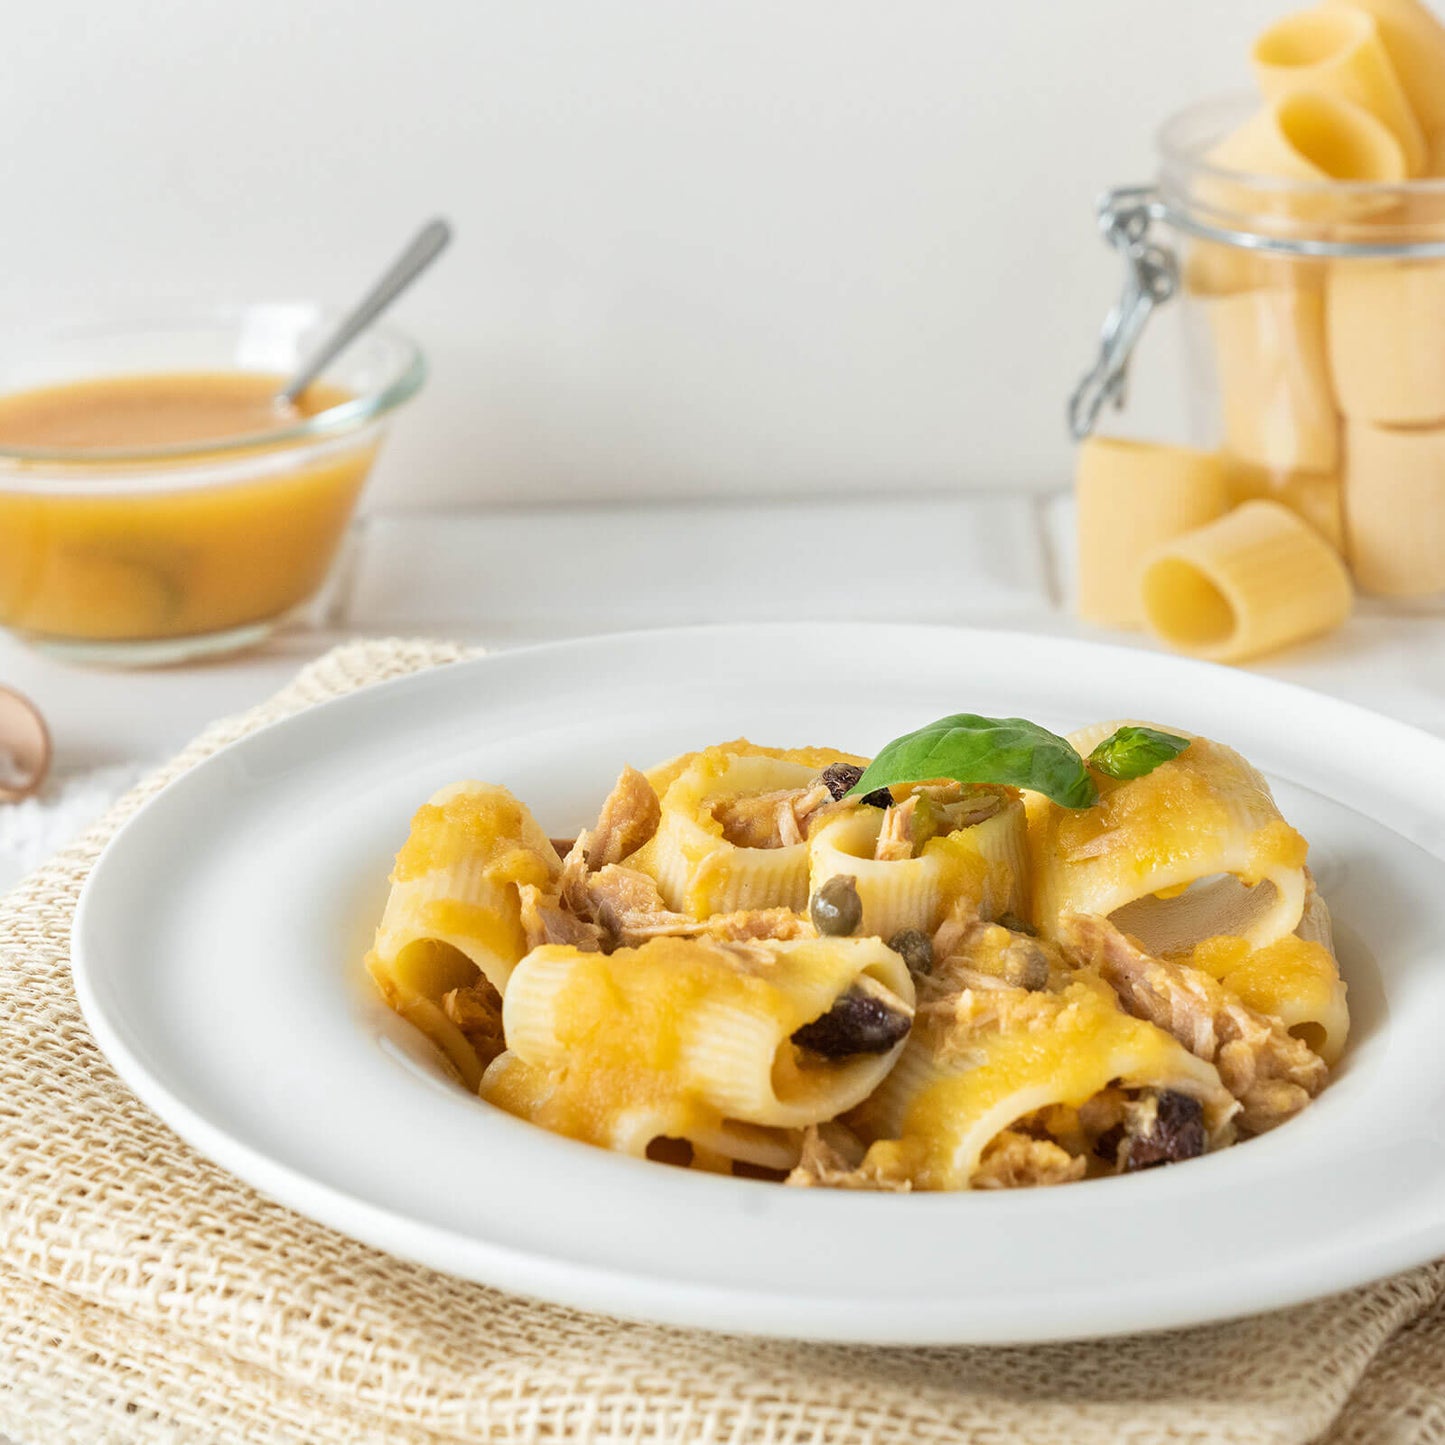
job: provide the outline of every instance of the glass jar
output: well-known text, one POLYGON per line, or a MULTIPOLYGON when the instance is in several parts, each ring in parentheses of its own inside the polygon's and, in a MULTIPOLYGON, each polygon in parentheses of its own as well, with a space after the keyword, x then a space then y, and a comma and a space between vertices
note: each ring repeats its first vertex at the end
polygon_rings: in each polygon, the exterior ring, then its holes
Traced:
POLYGON ((1183 308, 1191 444, 1220 451, 1226 462, 1234 501, 1271 497, 1290 506, 1342 551, 1360 591, 1397 598, 1445 594, 1445 178, 1386 185, 1278 178, 1225 169, 1207 159, 1224 136, 1233 135, 1258 104, 1254 97, 1228 97, 1199 103, 1169 120, 1159 134, 1160 168, 1155 186, 1113 189, 1099 200, 1100 229, 1126 262, 1126 288, 1103 328, 1100 356, 1070 399, 1070 426, 1077 439, 1089 434, 1107 405, 1122 406, 1130 356, 1152 311, 1177 295, 1183 308))

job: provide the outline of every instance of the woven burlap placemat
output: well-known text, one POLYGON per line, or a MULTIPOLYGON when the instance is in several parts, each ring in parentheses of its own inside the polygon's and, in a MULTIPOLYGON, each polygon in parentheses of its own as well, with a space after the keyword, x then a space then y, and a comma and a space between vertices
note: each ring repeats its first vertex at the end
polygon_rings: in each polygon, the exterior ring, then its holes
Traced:
POLYGON ((395 1260, 274 1205, 195 1154, 131 1096, 98 1052, 79 1015, 68 972, 68 929, 81 884, 107 838, 144 799, 206 755, 258 726, 367 683, 458 659, 458 647, 382 640, 333 651, 262 708, 219 724, 119 804, 100 825, 0 901, 0 1431, 20 1442, 308 1442, 610 1441, 849 1445, 853 1442, 1038 1442, 1325 1442, 1386 1445, 1445 1440, 1445 1267, 1433 1266, 1311 1306, 1222 1326, 1078 1345, 993 1349, 861 1349, 754 1341, 628 1324, 517 1299, 395 1260))

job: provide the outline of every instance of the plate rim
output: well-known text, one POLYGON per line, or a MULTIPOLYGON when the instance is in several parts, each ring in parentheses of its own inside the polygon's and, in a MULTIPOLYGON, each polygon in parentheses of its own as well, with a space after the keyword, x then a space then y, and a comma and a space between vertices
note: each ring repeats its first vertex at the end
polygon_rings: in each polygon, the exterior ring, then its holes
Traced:
MULTIPOLYGON (((1297 1261, 1290 1261, 1268 1290, 1234 1287, 1225 1276, 1203 1308, 1197 1296, 1175 1302, 1132 1288, 1111 1302, 1091 1300, 1087 1331, 1059 1322, 1019 1320, 984 1337, 947 1323, 956 1301, 891 1300, 885 1307, 873 1296, 828 1296, 836 1327, 812 1305, 789 1315, 780 1296, 750 1289, 726 1289, 543 1255, 442 1227, 354 1196, 266 1153, 191 1106, 152 1072, 98 999, 83 937, 103 871, 139 822, 191 779, 226 766, 224 761, 266 735, 337 708, 505 663, 526 665, 602 645, 658 644, 687 638, 825 633, 856 638, 860 630, 880 634, 937 634, 1017 647, 1040 643, 1139 664, 1185 680, 1224 677, 1248 691, 1288 696, 1355 722, 1382 725, 1437 754, 1445 775, 1445 738, 1358 704, 1269 676, 1106 642, 1051 633, 907 623, 785 622, 666 627, 604 633, 488 652, 369 684, 271 721, 220 747, 159 789, 123 821, 90 868, 78 898, 70 935, 73 981, 83 1018, 110 1065, 145 1105, 196 1150, 265 1196, 313 1221, 404 1259, 523 1296, 645 1322, 698 1327, 700 1313, 722 1321, 700 1327, 779 1338, 875 1344, 1017 1344, 1069 1340, 1168 1329, 1266 1312, 1358 1287, 1445 1252, 1445 1219, 1425 1254, 1418 1235, 1402 1235, 1387 1248, 1355 1248, 1344 1259, 1323 1259, 1321 1274, 1305 1279, 1297 1261), (855 1316, 887 1323, 881 1334, 848 1327, 855 1316), (467 1258, 469 1269, 457 1271, 458 1254, 467 1258), (1147 1302, 1148 1324, 1137 1318, 1147 1302)), ((989 1196, 919 1196, 903 1208, 935 1207, 967 1198, 996 1208, 989 1196)), ((708 1183, 757 1188, 753 1181, 721 1180, 708 1183)), ((847 1208, 847 1193, 825 1206, 847 1208)))

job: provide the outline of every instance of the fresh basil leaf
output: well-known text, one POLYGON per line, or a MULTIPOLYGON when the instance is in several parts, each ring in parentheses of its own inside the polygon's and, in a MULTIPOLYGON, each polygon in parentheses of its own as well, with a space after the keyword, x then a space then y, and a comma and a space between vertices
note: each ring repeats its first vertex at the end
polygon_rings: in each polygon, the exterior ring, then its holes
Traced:
POLYGON ((1138 726, 1124 726, 1100 743, 1091 753, 1088 760, 1091 767, 1115 779, 1130 780, 1145 776, 1161 764, 1177 756, 1189 746, 1189 739, 1150 728, 1138 726))
POLYGON ((1063 738, 1027 720, 1015 718, 998 719, 958 713, 889 742, 872 761, 848 796, 860 796, 880 787, 948 778, 964 783, 1008 785, 1040 792, 1055 802, 1070 808, 1085 808, 1097 801, 1097 788, 1078 752, 1063 738))

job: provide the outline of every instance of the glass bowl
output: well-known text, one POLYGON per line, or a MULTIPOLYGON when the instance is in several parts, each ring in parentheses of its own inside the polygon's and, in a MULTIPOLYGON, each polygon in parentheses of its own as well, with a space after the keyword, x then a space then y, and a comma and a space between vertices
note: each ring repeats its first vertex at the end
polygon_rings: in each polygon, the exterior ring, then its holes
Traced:
MULTIPOLYGON (((319 591, 331 567, 394 410, 418 392, 426 374, 418 347, 393 329, 377 326, 361 337, 328 369, 325 379, 349 398, 307 417, 278 417, 276 427, 223 440, 111 449, 0 447, 0 625, 45 651, 79 661, 124 665, 160 664, 247 647, 265 637, 286 614, 319 591)), ((339 318, 312 304, 256 304, 155 317, 122 317, 9 333, 0 349, 0 395, 111 377, 224 372, 285 376, 297 368, 339 318)))

